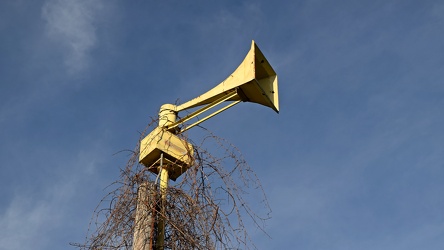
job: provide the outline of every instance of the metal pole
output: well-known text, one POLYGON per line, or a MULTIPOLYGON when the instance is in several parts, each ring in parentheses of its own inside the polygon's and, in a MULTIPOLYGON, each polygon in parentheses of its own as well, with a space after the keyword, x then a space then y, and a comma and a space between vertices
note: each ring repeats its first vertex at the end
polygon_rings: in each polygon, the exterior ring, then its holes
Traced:
MULTIPOLYGON (((163 161, 163 153, 161 153, 160 164, 160 180, 159 187, 160 185, 161 203, 160 214, 158 217, 158 226, 157 231, 158 233, 156 243, 156 250, 163 250, 165 246, 164 247, 165 232, 165 228, 166 220, 165 222, 166 212, 166 208, 167 192, 169 176, 168 169, 164 166, 163 161)), ((176 106, 171 104, 165 104, 161 106, 159 113, 159 127, 165 127, 175 122, 177 117, 176 106)))
POLYGON ((160 181, 159 186, 160 184, 161 203, 160 214, 158 218, 158 235, 156 243, 156 250, 163 250, 164 248, 165 231, 165 227, 166 205, 167 193, 169 174, 167 169, 163 167, 163 152, 161 155, 160 177, 160 181))

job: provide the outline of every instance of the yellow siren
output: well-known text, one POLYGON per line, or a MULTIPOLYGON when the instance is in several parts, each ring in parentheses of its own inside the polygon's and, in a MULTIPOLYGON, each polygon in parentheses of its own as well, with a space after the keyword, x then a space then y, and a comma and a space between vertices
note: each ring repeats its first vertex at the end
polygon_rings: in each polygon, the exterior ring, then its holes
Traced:
POLYGON ((278 86, 277 75, 254 41, 252 41, 251 48, 245 58, 235 71, 227 78, 222 82, 212 89, 201 95, 187 102, 180 105, 166 104, 162 105, 159 114, 159 126, 141 141, 140 150, 139 161, 151 171, 157 174, 161 165, 160 158, 164 159, 163 166, 168 169, 170 179, 174 180, 188 169, 193 163, 193 157, 194 151, 192 145, 185 140, 176 135, 183 132, 192 127, 233 106, 240 102, 254 102, 271 108, 278 113, 279 111, 278 86), (226 101, 231 101, 231 103, 207 116, 190 125, 183 127, 179 130, 178 128, 190 120, 226 101), (201 106, 205 106, 178 120, 176 120, 178 112, 201 106))

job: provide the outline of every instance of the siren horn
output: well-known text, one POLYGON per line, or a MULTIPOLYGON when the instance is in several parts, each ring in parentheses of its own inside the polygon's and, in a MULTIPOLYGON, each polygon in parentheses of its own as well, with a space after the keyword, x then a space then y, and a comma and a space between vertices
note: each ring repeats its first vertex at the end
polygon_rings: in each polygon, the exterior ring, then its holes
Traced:
POLYGON ((218 85, 202 95, 176 107, 176 112, 203 105, 209 104, 225 96, 235 90, 238 93, 225 101, 241 101, 257 103, 271 108, 277 112, 279 112, 278 89, 278 82, 276 73, 271 66, 263 54, 253 40, 251 46, 250 50, 243 61, 233 73, 226 79, 218 85))

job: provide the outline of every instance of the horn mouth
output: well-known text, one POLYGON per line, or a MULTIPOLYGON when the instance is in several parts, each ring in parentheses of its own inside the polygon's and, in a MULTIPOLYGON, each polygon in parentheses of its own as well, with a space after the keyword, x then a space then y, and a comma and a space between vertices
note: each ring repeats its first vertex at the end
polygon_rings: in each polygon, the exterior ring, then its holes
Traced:
POLYGON ((211 103, 232 90, 238 88, 242 90, 243 95, 234 97, 226 101, 236 101, 240 100, 250 102, 257 103, 271 108, 279 114, 278 83, 276 73, 268 61, 253 40, 249 51, 243 61, 231 75, 214 88, 199 96, 187 102, 177 106, 176 111, 179 112, 188 109, 211 103))

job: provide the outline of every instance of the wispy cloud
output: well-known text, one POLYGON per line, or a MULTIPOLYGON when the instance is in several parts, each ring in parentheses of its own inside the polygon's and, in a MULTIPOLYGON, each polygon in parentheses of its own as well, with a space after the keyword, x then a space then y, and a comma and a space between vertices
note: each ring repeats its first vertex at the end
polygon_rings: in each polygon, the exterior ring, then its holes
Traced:
POLYGON ((83 70, 87 68, 90 62, 90 51, 96 46, 98 41, 95 25, 96 15, 101 8, 101 2, 97 0, 91 1, 48 0, 44 5, 42 9, 42 17, 46 22, 47 33, 50 38, 61 43, 65 50, 64 54, 67 70, 71 73, 75 73, 83 70))
POLYGON ((0 235, 0 244, 7 249, 29 249, 46 244, 43 242, 36 242, 35 240, 39 234, 44 234, 53 228, 55 222, 59 219, 61 213, 53 197, 48 200, 43 200, 37 201, 33 199, 33 195, 28 196, 22 194, 15 197, 8 207, 4 214, 0 218, 0 222, 3 228, 2 232, 0 235))
MULTIPOLYGON (((77 221, 70 221, 68 225, 66 222, 68 218, 72 219, 74 207, 83 202, 82 197, 88 187, 84 183, 90 183, 94 180, 98 179, 96 171, 104 162, 96 159, 98 155, 104 154, 102 151, 103 145, 99 144, 80 152, 68 160, 69 163, 61 169, 55 163, 63 161, 57 157, 44 156, 48 159, 48 165, 53 167, 54 176, 46 181, 44 186, 40 185, 30 186, 33 184, 23 185, 14 191, 10 201, 0 212, 0 225, 2 225, 2 230, 0 230, 0 249, 48 249, 48 246, 65 245, 67 247, 69 242, 74 242, 79 239, 79 235, 84 235, 83 228, 77 228, 78 235, 75 233, 66 238, 66 234, 55 234, 53 233, 61 228, 74 227, 77 225, 77 221)), ((87 222, 83 222, 82 226, 86 226, 87 222)), ((75 213, 80 212, 77 209, 75 213)))

